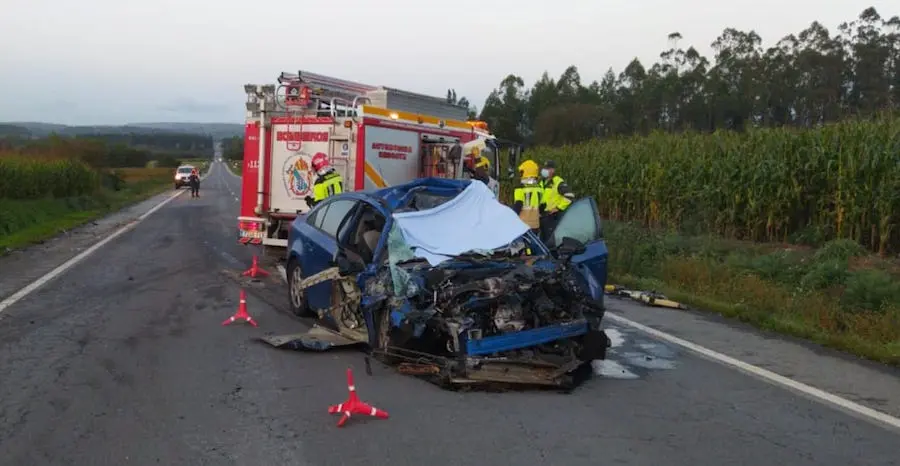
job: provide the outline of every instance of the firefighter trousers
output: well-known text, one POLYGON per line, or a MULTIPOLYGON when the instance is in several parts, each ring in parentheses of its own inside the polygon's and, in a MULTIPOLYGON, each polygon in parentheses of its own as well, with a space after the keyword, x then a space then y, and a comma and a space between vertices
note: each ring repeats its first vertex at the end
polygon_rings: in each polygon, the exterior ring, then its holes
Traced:
POLYGON ((545 213, 540 219, 540 236, 543 242, 547 242, 552 234, 558 222, 562 212, 558 211, 553 213, 545 213))

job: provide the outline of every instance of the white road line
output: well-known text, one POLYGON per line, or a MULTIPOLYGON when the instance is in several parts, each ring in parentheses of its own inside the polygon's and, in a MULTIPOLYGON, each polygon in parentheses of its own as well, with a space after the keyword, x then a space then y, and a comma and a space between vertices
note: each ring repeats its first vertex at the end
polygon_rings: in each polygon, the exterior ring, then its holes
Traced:
MULTIPOLYGON (((229 162, 222 162, 222 164, 228 174, 236 178, 242 178, 233 172, 232 171, 230 165, 229 167, 229 162)), ((230 187, 227 181, 222 180, 226 188, 231 195, 235 201, 239 202, 240 200, 239 198, 230 187)))
MULTIPOLYGON (((74 257, 65 262, 51 271, 0 302, 0 314, 7 310, 8 308, 34 291, 62 274, 111 241, 133 228, 148 217, 185 192, 187 190, 180 190, 170 196, 134 220, 74 257)), ((200 179, 205 179, 212 170, 211 169, 200 179)))
POLYGON ((767 370, 739 360, 667 333, 660 331, 613 313, 606 313, 606 318, 642 331, 664 341, 677 345, 707 358, 739 370, 768 382, 794 390, 817 400, 881 423, 896 429, 900 429, 900 418, 878 411, 822 390, 791 379, 767 370))

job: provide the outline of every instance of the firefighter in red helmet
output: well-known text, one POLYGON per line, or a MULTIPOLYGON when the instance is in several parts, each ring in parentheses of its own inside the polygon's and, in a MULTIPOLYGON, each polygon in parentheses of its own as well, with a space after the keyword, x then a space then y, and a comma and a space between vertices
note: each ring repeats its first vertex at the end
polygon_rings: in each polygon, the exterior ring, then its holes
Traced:
POLYGON ((308 205, 312 207, 332 195, 343 193, 343 186, 341 177, 330 164, 328 157, 325 153, 319 152, 314 155, 311 161, 312 168, 317 173, 317 178, 313 185, 313 196, 306 196, 305 200, 308 205))

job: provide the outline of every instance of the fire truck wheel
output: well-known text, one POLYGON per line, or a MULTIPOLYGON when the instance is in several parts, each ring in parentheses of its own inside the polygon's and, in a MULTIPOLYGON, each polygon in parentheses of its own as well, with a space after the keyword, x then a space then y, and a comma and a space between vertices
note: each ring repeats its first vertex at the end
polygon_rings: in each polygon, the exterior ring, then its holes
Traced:
POLYGON ((305 290, 298 290, 297 286, 303 279, 300 267, 296 259, 291 259, 288 263, 287 271, 290 306, 292 312, 296 315, 302 317, 309 317, 311 314, 308 307, 305 290))

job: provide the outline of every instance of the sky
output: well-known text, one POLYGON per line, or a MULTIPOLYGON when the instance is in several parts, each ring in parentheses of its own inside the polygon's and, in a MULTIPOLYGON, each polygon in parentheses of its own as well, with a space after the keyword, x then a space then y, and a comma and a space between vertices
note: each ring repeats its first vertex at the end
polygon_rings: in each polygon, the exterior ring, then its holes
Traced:
POLYGON ((693 45, 708 58, 714 55, 709 45, 727 27, 758 31, 765 47, 817 20, 835 32, 839 23, 855 19, 863 9, 873 5, 884 18, 900 14, 900 6, 893 1, 817 0, 757 0, 750 2, 699 0, 457 0, 449 2, 402 0, 279 1, 263 0, 0 0, 0 121, 38 121, 77 125, 117 124, 147 122, 244 122, 244 83, 273 84, 280 72, 300 69, 372 85, 383 85, 442 97, 450 87, 480 108, 489 92, 509 73, 518 74, 530 86, 546 71, 555 78, 570 65, 577 65, 584 84, 600 79, 610 66, 618 73, 635 57, 649 65, 668 47, 667 35, 677 31, 683 36, 680 46, 693 45))

